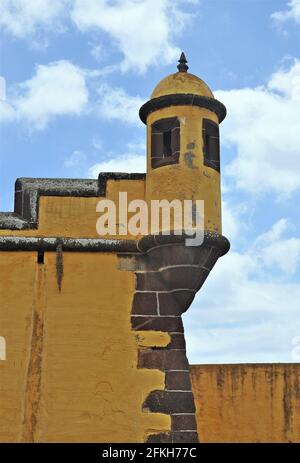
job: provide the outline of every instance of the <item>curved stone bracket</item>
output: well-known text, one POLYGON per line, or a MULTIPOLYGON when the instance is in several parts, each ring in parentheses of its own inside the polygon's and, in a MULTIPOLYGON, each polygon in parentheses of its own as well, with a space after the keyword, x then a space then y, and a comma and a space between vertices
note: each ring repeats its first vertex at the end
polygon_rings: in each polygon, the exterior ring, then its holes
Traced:
POLYGON ((203 244, 198 247, 186 247, 184 236, 150 235, 142 238, 139 242, 138 247, 143 253, 135 257, 136 288, 132 308, 131 323, 134 330, 150 330, 166 332, 170 335, 171 341, 166 348, 144 348, 139 351, 138 368, 158 369, 165 372, 165 389, 151 392, 143 405, 144 410, 156 413, 166 413, 171 415, 171 433, 154 434, 148 438, 148 442, 176 443, 193 442, 198 442, 195 415, 195 405, 191 386, 181 314, 186 311, 192 302, 196 293, 201 287, 219 257, 229 250, 229 243, 226 238, 215 233, 206 232, 203 244))

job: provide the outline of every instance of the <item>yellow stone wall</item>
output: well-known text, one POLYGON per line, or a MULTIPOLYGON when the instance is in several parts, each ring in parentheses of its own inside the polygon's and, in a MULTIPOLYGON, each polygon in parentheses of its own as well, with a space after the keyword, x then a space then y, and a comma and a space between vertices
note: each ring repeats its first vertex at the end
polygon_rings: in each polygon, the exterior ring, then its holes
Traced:
MULTIPOLYGON (((143 347, 165 347, 170 341, 168 334, 154 331, 137 332, 131 331, 130 316, 135 286, 134 273, 115 253, 81 253, 63 252, 63 278, 61 292, 58 284, 55 252, 46 252, 44 265, 37 264, 37 252, 1 252, 0 253, 0 333, 7 341, 7 361, 0 361, 0 442, 144 442, 149 435, 169 431, 171 424, 169 415, 142 411, 142 404, 152 390, 164 389, 164 373, 155 369, 137 369, 138 348, 143 347)), ((300 366, 295 364, 269 365, 195 365, 191 367, 191 376, 197 411, 198 433, 202 442, 300 442, 300 366)), ((1 230, 1 235, 96 237, 95 222, 98 216, 95 210, 97 198, 40 197, 39 228, 35 230, 19 231, 1 230)), ((145 185, 143 181, 120 181, 108 180, 107 198, 116 198, 119 191, 128 191, 128 200, 139 198, 144 194, 145 185)))
MULTIPOLYGON (((97 203, 102 199, 112 199, 117 205, 119 192, 128 192, 128 202, 135 199, 144 199, 145 195, 145 180, 115 180, 109 179, 107 182, 106 197, 73 197, 51 196, 40 196, 39 201, 39 225, 37 229, 25 230, 0 230, 0 236, 4 235, 15 236, 44 236, 73 237, 77 238, 82 237, 100 238, 96 230, 96 220, 101 214, 95 211, 97 203)), ((113 238, 132 239, 138 239, 138 237, 124 235, 120 236, 117 234, 113 238)))
MULTIPOLYGON (((170 415, 143 411, 143 404, 150 392, 165 389, 165 374, 157 368, 137 368, 139 348, 166 347, 172 338, 165 332, 151 331, 132 331, 130 319, 135 288, 135 273, 129 259, 122 259, 114 252, 62 252, 62 267, 58 268, 56 252, 45 252, 44 264, 37 264, 37 252, 0 252, 0 335, 6 339, 7 359, 0 362, 0 442, 145 442, 150 435, 166 433, 172 429, 170 415), (63 269, 61 291, 58 275, 63 269)), ((191 377, 196 406, 198 432, 201 442, 300 442, 300 365, 192 365, 191 377)), ((205 229, 221 233, 221 197, 219 172, 203 164, 202 119, 207 118, 218 124, 216 113, 197 106, 174 106, 150 112, 147 121, 147 178, 143 180, 122 180, 108 179, 105 199, 111 199, 118 203, 118 192, 128 192, 128 202, 134 199, 205 200, 205 229), (151 169, 151 126, 156 120, 177 116, 180 121, 180 163, 151 169)), ((96 229, 98 197, 83 197, 41 196, 39 200, 38 228, 27 230, 0 230, 0 236, 99 238, 96 229)), ((163 80, 155 90, 153 97, 168 94, 193 92, 198 95, 213 96, 204 82, 188 74, 179 73, 163 80)), ((116 234, 114 238, 138 240, 139 236, 121 235, 116 234)))
MULTIPOLYGON (((2 252, 0 257, 0 335, 6 339, 7 351, 7 361, 0 361, 0 442, 144 442, 149 434, 169 431, 171 418, 166 414, 143 412, 142 405, 149 393, 156 389, 164 389, 164 373, 156 369, 137 369, 138 348, 142 346, 152 346, 165 347, 170 341, 168 334, 159 332, 135 332, 131 330, 130 317, 135 285, 135 273, 121 263, 116 253, 83 252, 63 252, 63 275, 61 292, 58 286, 56 252, 45 252, 44 264, 37 264, 37 252, 2 252)), ((95 226, 98 215, 95 210, 97 198, 40 197, 39 229, 22 231, 1 230, 1 235, 97 237, 95 226)), ((125 181, 108 180, 107 197, 113 199, 121 191, 128 191, 128 200, 144 196, 144 181, 125 181)))
POLYGON ((231 442, 235 443, 260 442, 300 442, 300 364, 239 364, 235 365, 191 365, 191 377, 196 406, 196 415, 198 431, 201 442, 231 442))

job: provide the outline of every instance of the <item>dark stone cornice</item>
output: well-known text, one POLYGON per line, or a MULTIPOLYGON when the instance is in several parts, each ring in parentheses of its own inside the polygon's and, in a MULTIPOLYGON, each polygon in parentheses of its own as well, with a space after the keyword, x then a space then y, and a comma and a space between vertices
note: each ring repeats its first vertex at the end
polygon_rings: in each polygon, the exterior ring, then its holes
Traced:
POLYGON ((146 124, 148 115, 157 110, 172 106, 196 106, 204 108, 209 110, 215 113, 218 117, 220 124, 226 116, 226 107, 222 103, 217 100, 213 98, 192 94, 170 94, 151 99, 147 102, 140 108, 139 115, 141 120, 146 124))
MULTIPOLYGON (((152 249, 168 244, 181 245, 185 246, 185 239, 192 237, 187 235, 166 235, 158 234, 156 235, 149 235, 142 237, 139 241, 122 239, 86 238, 56 237, 40 237, 18 236, 0 236, 0 250, 7 251, 55 251, 58 244, 59 243, 64 251, 81 252, 89 251, 90 252, 119 252, 143 254, 152 249)), ((222 235, 208 231, 206 231, 202 245, 217 248, 219 257, 227 253, 230 247, 229 241, 222 235)), ((187 246, 191 251, 200 247, 187 246)))
POLYGON ((139 253, 136 241, 130 240, 87 238, 52 237, 31 237, 9 236, 0 236, 0 250, 5 251, 56 251, 58 245, 60 245, 63 251, 80 252, 116 252, 120 253, 124 252, 129 253, 139 253))
MULTIPOLYGON (((37 228, 38 224, 39 208, 39 200, 40 196, 61 196, 86 197, 97 196, 98 190, 98 181, 91 179, 62 179, 40 178, 18 178, 15 183, 15 198, 14 213, 25 221, 24 228, 37 228)), ((5 228, 1 222, 0 224, 0 228, 5 228)))
POLYGON ((0 229, 15 230, 22 230, 30 228, 28 221, 24 219, 19 215, 13 212, 0 212, 0 229))

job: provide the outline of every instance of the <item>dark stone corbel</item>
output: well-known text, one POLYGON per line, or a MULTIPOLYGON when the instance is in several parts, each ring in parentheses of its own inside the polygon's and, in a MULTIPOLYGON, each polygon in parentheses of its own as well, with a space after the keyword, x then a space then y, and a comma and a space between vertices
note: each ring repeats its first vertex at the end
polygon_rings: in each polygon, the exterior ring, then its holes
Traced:
POLYGON ((143 405, 143 410, 154 413, 165 413, 171 415, 171 429, 169 433, 154 434, 148 437, 148 442, 155 443, 193 443, 198 442, 198 436, 195 415, 195 407, 189 372, 189 364, 187 359, 183 325, 181 316, 190 306, 196 293, 201 287, 219 257, 228 252, 230 245, 228 240, 221 235, 214 232, 207 231, 204 235, 204 240, 201 246, 186 246, 185 240, 188 235, 164 235, 160 234, 144 236, 139 240, 138 247, 141 253, 135 256, 136 290, 133 301, 131 318, 132 328, 138 331, 150 330, 166 332, 170 335, 171 340, 166 348, 141 348, 138 357, 138 368, 159 369, 165 373, 165 389, 152 391, 146 399, 143 405))

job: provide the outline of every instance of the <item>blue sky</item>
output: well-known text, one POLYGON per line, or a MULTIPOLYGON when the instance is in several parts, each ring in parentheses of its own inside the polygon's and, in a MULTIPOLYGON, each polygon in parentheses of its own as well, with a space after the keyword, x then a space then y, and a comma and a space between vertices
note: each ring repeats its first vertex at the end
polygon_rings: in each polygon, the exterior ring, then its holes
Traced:
POLYGON ((228 109, 228 115, 221 127, 222 146, 223 232, 230 239, 232 246, 230 253, 220 260, 184 318, 190 362, 194 363, 299 361, 296 351, 300 340, 300 231, 299 208, 300 188, 300 0, 67 0, 0 0, 0 205, 0 210, 12 210, 14 181, 19 176, 42 177, 96 177, 99 171, 141 171, 145 169, 145 128, 138 118, 138 109, 148 98, 157 82, 166 75, 175 71, 180 50, 184 50, 189 61, 190 71, 204 79, 228 109))

